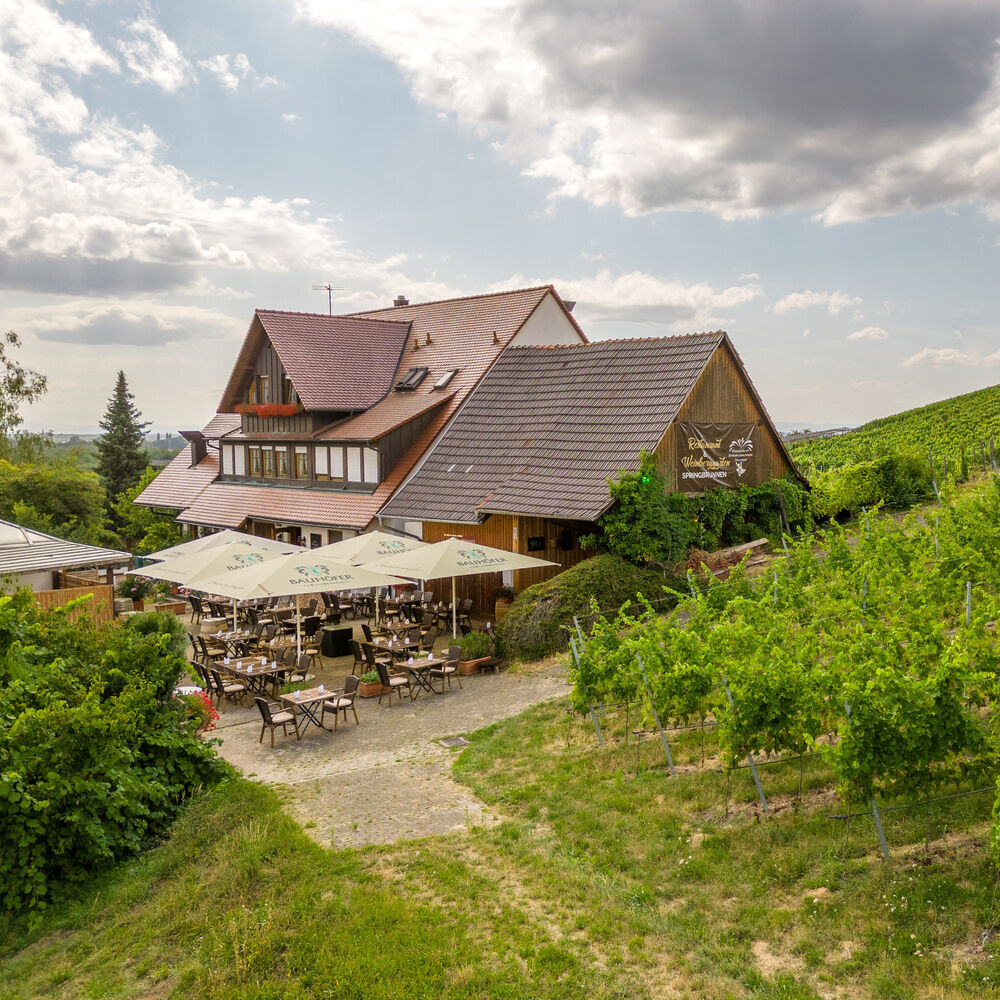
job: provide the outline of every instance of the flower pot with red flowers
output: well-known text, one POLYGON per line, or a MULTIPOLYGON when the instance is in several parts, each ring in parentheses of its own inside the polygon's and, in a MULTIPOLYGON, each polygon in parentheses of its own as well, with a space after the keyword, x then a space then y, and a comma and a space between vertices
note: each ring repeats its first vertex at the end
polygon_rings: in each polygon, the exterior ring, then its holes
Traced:
POLYGON ((303 412, 305 407, 300 403, 242 403, 236 405, 235 410, 241 414, 256 416, 260 418, 270 418, 291 417, 303 412))

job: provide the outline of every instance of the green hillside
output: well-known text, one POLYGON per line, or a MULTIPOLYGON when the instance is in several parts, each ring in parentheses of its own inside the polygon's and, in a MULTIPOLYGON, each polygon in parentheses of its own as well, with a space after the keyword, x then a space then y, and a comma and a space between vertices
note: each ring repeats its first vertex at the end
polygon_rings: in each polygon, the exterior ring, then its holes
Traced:
POLYGON ((990 439, 994 437, 996 450, 1000 452, 1000 385, 987 388, 874 420, 846 434, 788 443, 789 452, 802 470, 832 468, 875 459, 890 453, 925 456, 932 450, 939 477, 942 461, 947 460, 950 470, 959 466, 963 449, 971 471, 981 466, 981 445, 985 445, 987 461, 990 439))

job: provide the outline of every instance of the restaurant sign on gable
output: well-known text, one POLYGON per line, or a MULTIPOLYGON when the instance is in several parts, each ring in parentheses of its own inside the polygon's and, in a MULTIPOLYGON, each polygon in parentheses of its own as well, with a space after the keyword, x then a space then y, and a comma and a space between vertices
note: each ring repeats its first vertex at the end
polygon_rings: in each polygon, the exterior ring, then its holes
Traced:
POLYGON ((734 488, 753 479, 750 475, 754 454, 754 435, 756 428, 753 423, 721 423, 699 424, 678 421, 679 485, 680 492, 700 492, 716 486, 734 488))

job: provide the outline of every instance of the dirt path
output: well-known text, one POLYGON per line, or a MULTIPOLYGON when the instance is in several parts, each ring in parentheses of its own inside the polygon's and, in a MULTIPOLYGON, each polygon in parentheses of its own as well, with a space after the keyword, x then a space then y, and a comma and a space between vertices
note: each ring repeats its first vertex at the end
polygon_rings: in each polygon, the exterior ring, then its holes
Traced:
POLYGON ((463 678, 463 686, 433 697, 423 693, 417 700, 378 704, 377 699, 357 699, 359 725, 352 717, 334 733, 311 727, 300 742, 277 733, 275 749, 271 750, 268 734, 260 744, 260 719, 255 710, 230 707, 220 720, 221 754, 247 777, 273 785, 283 797, 288 810, 318 842, 328 846, 347 847, 415 838, 494 822, 494 818, 471 792, 451 779, 450 768, 454 751, 439 745, 440 738, 467 733, 518 713, 535 704, 568 693, 565 678, 556 667, 542 674, 524 675, 509 672, 463 678))

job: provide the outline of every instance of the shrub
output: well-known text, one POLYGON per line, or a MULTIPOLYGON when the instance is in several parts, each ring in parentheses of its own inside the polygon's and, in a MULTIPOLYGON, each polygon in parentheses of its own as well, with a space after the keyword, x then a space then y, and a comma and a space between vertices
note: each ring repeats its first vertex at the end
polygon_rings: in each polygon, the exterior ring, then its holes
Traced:
POLYGON ((930 471, 926 461, 915 456, 889 455, 881 458, 819 473, 813 482, 812 511, 817 518, 835 517, 843 512, 857 514, 864 507, 888 506, 892 507, 912 505, 927 497, 931 491, 930 471))
POLYGON ((472 660, 490 655, 491 639, 486 633, 472 631, 461 638, 460 643, 462 652, 460 657, 464 660, 472 660))
POLYGON ((187 633, 184 622, 175 614, 160 612, 132 614, 124 619, 122 627, 133 631, 140 635, 164 635, 170 638, 168 648, 170 654, 176 657, 184 658, 187 650, 187 633))
POLYGON ((644 450, 640 455, 639 468, 634 472, 622 471, 616 479, 608 479, 609 492, 615 503, 599 520, 602 536, 591 535, 580 538, 583 548, 603 548, 637 565, 671 564, 683 558, 693 537, 693 525, 687 501, 682 494, 669 492, 669 480, 656 469, 654 457, 644 450))
POLYGON ((599 610, 616 609, 635 600, 640 593, 656 603, 657 610, 664 610, 673 605, 673 598, 663 593, 664 586, 686 587, 686 583, 669 578, 659 571, 637 567, 617 555, 603 554, 588 559, 544 582, 527 588, 518 595, 507 614, 497 625, 497 633, 505 656, 514 659, 536 659, 566 649, 574 615, 585 621, 591 614, 591 600, 596 601, 599 610))
POLYGON ((37 921, 41 909, 65 886, 142 849, 166 830, 183 802, 196 788, 221 776, 225 768, 210 746, 194 736, 203 714, 192 712, 186 700, 173 698, 173 689, 186 664, 174 652, 175 636, 153 616, 136 626, 94 628, 87 618, 68 620, 75 603, 52 613, 39 612, 28 592, 0 598, 0 718, 6 720, 0 738, 0 911, 37 921))

